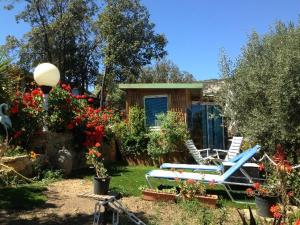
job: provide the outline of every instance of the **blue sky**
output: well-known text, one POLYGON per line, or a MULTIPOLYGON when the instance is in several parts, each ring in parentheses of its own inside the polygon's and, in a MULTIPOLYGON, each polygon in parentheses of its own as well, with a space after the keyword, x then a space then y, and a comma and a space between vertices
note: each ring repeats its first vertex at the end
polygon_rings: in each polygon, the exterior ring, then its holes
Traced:
MULTIPOLYGON (((221 0, 142 0, 142 2, 148 9, 151 15, 151 21, 156 24, 156 31, 165 34, 168 40, 167 50, 169 54, 168 58, 178 65, 180 69, 190 72, 199 80, 215 78, 219 78, 219 69, 218 64, 220 49, 224 48, 228 55, 234 59, 239 55, 241 49, 246 42, 249 35, 254 30, 261 34, 266 33, 275 22, 279 20, 286 22, 290 21, 297 22, 300 14, 300 0, 294 0, 221 0)), ((0 45, 4 43, 6 35, 10 34, 20 37, 29 29, 28 25, 22 23, 17 25, 13 16, 23 6, 20 3, 17 8, 10 12, 1 9, 0 14, 0 45)), ((2 9, 3 3, 0 3, 2 9)))

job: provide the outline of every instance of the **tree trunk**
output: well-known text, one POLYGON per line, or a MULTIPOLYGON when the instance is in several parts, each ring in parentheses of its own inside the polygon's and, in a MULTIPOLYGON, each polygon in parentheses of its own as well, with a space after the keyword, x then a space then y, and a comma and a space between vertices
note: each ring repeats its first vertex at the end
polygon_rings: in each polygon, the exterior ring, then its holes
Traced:
POLYGON ((109 72, 109 67, 107 66, 105 66, 105 69, 101 85, 100 100, 100 108, 104 107, 103 106, 104 96, 105 83, 107 75, 109 72))

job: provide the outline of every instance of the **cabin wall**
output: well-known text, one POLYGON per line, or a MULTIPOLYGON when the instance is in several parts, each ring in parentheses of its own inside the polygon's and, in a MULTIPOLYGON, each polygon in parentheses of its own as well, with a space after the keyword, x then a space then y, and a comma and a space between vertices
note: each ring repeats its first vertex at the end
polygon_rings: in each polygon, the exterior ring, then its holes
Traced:
POLYGON ((191 103, 190 98, 190 92, 189 90, 181 89, 169 90, 171 89, 149 90, 144 90, 138 89, 140 90, 127 90, 126 101, 126 113, 128 116, 129 108, 132 106, 136 105, 143 108, 144 106, 144 97, 146 96, 157 95, 164 95, 168 96, 168 110, 172 111, 177 112, 182 120, 186 122, 187 117, 186 114, 186 107, 190 107, 191 103))

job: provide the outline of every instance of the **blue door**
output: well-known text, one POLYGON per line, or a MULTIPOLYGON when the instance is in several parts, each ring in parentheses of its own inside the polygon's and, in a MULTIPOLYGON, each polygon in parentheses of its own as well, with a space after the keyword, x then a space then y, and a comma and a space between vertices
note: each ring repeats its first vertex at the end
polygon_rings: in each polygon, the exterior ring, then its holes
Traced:
POLYGON ((191 131, 192 137, 196 145, 200 148, 211 148, 224 149, 224 129, 222 125, 223 123, 222 117, 220 115, 220 109, 217 105, 199 104, 193 104, 191 110, 192 111, 191 116, 191 131))

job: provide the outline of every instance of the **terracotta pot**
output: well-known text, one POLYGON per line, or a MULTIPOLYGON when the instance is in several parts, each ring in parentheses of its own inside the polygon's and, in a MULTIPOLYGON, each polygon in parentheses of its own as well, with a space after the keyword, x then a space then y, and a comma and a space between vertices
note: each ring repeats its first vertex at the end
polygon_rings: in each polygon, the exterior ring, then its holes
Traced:
POLYGON ((144 200, 153 201, 175 201, 176 199, 176 194, 174 193, 170 193, 158 192, 149 190, 145 190, 141 193, 143 194, 143 198, 144 200))
POLYGON ((200 202, 211 208, 215 208, 217 203, 218 197, 217 195, 197 195, 193 197, 191 197, 191 196, 187 194, 188 195, 181 195, 181 196, 184 201, 188 201, 196 199, 200 202))
POLYGON ((196 199, 202 203, 203 203, 209 207, 212 208, 216 208, 217 200, 218 200, 218 196, 216 195, 207 195, 203 196, 195 196, 196 199))

